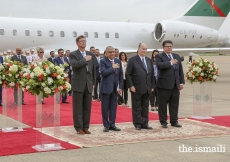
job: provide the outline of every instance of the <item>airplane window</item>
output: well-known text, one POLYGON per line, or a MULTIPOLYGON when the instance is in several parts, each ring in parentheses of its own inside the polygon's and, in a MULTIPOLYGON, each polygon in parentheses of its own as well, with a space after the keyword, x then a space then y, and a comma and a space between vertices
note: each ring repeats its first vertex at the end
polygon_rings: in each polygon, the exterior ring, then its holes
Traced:
POLYGON ((94 38, 98 38, 98 32, 94 32, 94 38))
POLYGON ((185 39, 187 36, 188 35, 185 35, 185 39))
POLYGON ((4 34, 4 29, 0 29, 0 35, 4 35, 5 33, 4 34))
POLYGON ((107 31, 105 34, 106 39, 107 38, 109 38, 109 33, 107 31))
POLYGON ((41 30, 38 30, 37 33, 38 36, 42 36, 42 34, 41 30))
POLYGON ((193 37, 194 39, 194 34, 193 37))
POLYGON ((200 36, 200 39, 202 39, 202 36, 200 36))
POLYGON ((54 32, 53 31, 49 31, 49 35, 50 37, 54 37, 54 32))
POLYGON ((73 31, 73 37, 77 37, 77 32, 75 31, 73 31))
POLYGON ((60 31, 60 35, 61 37, 65 37, 65 35, 64 31, 60 31))
POLYGON ((179 37, 179 34, 177 34, 177 37, 179 37))
POLYGON ((13 36, 17 36, 17 30, 15 28, 13 31, 13 36))
POLYGON ((84 32, 84 35, 87 39, 88 37, 88 32, 84 32))
POLYGON ((29 30, 25 30, 25 34, 26 36, 30 36, 30 31, 29 30))
POLYGON ((176 37, 176 34, 174 34, 174 37, 176 37))
POLYGON ((115 33, 115 38, 119 38, 119 33, 115 33))

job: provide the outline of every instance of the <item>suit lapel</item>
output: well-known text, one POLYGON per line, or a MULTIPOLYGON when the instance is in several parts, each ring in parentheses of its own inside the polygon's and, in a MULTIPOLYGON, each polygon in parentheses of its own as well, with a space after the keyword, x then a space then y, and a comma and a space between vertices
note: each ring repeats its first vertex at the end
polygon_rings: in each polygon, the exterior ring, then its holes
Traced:
POLYGON ((141 60, 139 55, 137 55, 136 59, 137 61, 144 70, 146 71, 145 67, 144 66, 142 61, 141 60))

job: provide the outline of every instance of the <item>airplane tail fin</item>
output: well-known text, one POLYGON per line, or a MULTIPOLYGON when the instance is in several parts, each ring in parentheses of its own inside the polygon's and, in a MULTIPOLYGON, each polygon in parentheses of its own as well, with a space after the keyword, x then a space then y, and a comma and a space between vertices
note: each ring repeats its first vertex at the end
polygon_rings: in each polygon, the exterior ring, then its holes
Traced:
POLYGON ((218 30, 221 26, 225 19, 229 13, 230 9, 230 0, 197 0, 192 6, 184 15, 174 19, 174 20, 183 21, 196 24, 205 26, 218 30))

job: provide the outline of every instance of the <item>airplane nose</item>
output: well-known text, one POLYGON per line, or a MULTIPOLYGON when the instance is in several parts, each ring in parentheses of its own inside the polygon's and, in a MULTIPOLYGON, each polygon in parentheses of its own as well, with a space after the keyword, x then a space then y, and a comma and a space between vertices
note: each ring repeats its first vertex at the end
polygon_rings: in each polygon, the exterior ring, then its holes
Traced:
POLYGON ((228 36, 223 34, 219 34, 218 42, 220 43, 221 42, 228 42, 229 41, 229 37, 228 36))

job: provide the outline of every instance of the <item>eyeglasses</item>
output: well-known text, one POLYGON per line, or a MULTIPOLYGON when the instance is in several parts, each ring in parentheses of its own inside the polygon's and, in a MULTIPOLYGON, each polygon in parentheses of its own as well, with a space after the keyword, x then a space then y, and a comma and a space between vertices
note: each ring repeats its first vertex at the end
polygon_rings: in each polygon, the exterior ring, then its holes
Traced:
POLYGON ((38 52, 41 53, 45 53, 43 52, 38 52))
POLYGON ((163 46, 167 48, 172 48, 172 46, 163 46))
POLYGON ((77 41, 80 42, 88 42, 85 40, 80 40, 82 41, 77 41))

